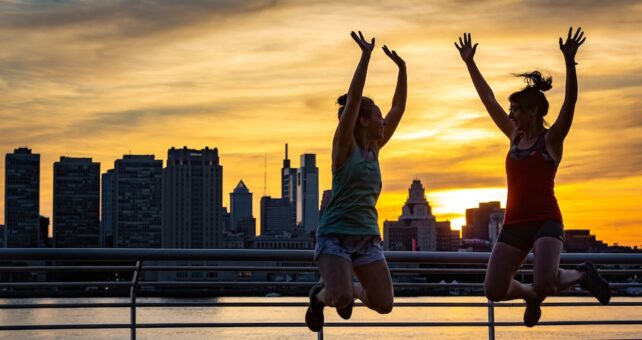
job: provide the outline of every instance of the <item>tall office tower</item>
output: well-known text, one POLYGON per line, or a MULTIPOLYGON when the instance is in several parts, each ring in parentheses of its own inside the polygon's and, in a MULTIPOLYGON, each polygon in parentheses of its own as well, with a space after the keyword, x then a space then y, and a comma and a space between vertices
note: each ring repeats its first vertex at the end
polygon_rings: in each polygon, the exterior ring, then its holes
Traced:
POLYGON ((291 168, 290 160, 288 158, 288 145, 286 142, 285 147, 285 158, 283 159, 283 163, 281 171, 281 198, 285 198, 290 199, 290 182, 292 177, 291 173, 297 170, 291 168))
POLYGON ((416 179, 412 183, 409 189, 409 195, 398 221, 384 221, 384 248, 390 250, 413 250, 432 251, 437 250, 437 230, 436 221, 431 211, 431 207, 425 197, 425 189, 421 183, 421 181, 416 179))
POLYGON ((489 222, 491 213, 496 212, 503 212, 504 209, 500 208, 500 202, 494 201, 493 202, 479 203, 479 207, 477 208, 466 209, 466 224, 462 230, 463 234, 462 239, 471 239, 490 240, 489 222))
POLYGON ((111 248, 114 244, 113 240, 114 218, 114 169, 109 169, 106 173, 102 174, 101 207, 101 217, 100 240, 100 247, 111 248))
POLYGON ((261 215, 261 235, 282 235, 285 233, 293 233, 295 228, 295 214, 293 214, 293 207, 287 198, 272 198, 269 196, 265 196, 261 198, 261 207, 260 211, 261 215))
POLYGON ((285 157, 283 161, 283 166, 281 170, 281 198, 288 199, 288 200, 292 206, 295 219, 296 219, 297 191, 297 168, 291 168, 291 164, 288 158, 288 145, 286 142, 285 147, 285 157))
POLYGON ((161 208, 162 176, 162 160, 156 160, 153 155, 124 155, 123 158, 115 161, 113 176, 113 201, 112 205, 113 227, 113 246, 119 248, 160 248, 162 236, 161 208))
POLYGON ((296 212, 296 223, 301 226, 306 233, 317 229, 319 222, 319 200, 318 167, 316 167, 316 154, 302 154, 300 162, 300 167, 297 171, 297 189, 296 212))
POLYGON ((31 149, 25 148, 16 148, 13 153, 6 154, 5 163, 5 230, 4 245, 13 248, 38 247, 39 237, 39 218, 40 154, 32 154, 31 149))
POLYGON ((247 236, 253 236, 256 234, 255 230, 248 230, 252 228, 250 221, 254 220, 252 213, 252 197, 253 195, 242 180, 241 180, 230 194, 230 199, 231 227, 234 232, 240 232, 247 236))
POLYGON ((100 194, 100 163, 92 162, 92 158, 83 158, 61 157, 59 161, 54 163, 53 223, 53 245, 57 248, 94 248, 100 246, 99 216, 100 194))
POLYGON ((219 162, 218 150, 206 148, 201 150, 188 149, 187 147, 176 149, 172 147, 168 152, 167 166, 163 171, 163 192, 162 197, 163 211, 162 226, 163 224, 162 245, 166 248, 223 248, 223 228, 222 185, 223 169, 219 162))

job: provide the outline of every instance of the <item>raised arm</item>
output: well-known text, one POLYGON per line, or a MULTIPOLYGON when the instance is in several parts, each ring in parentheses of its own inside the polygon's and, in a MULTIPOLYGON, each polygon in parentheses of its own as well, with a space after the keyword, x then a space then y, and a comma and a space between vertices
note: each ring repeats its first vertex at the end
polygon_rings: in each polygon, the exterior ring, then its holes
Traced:
POLYGON ((405 111, 407 98, 407 75, 405 61, 397 55, 396 51, 391 51, 384 44, 383 49, 386 55, 397 65, 399 69, 396 86, 391 108, 385 118, 386 123, 384 129, 384 138, 378 145, 380 150, 390 139, 394 133, 405 111))
POLYGON ((370 56, 374 48, 375 41, 374 37, 369 44, 359 30, 358 34, 351 31, 351 36, 363 51, 353 77, 348 91, 346 103, 342 113, 333 139, 332 160, 332 165, 333 169, 337 169, 341 167, 352 151, 356 143, 354 137, 353 132, 357 122, 363 90, 365 83, 370 56))
POLYGON ((567 38, 564 44, 561 36, 559 39, 560 48, 564 56, 566 67, 566 83, 565 98, 557 119, 547 134, 547 144, 554 149, 561 148, 562 144, 570 129, 573 119, 575 106, 578 94, 578 85, 577 81, 575 56, 578 49, 585 41, 584 33, 579 27, 571 39, 572 31, 572 26, 569 30, 567 38))
POLYGON ((470 33, 464 33, 463 37, 459 37, 459 45, 455 41, 455 45, 459 51, 461 56, 467 67, 475 88, 484 106, 494 122, 507 137, 511 138, 514 128, 513 124, 504 110, 499 104, 495 98, 492 90, 481 74, 474 61, 474 56, 478 43, 472 45, 470 33))

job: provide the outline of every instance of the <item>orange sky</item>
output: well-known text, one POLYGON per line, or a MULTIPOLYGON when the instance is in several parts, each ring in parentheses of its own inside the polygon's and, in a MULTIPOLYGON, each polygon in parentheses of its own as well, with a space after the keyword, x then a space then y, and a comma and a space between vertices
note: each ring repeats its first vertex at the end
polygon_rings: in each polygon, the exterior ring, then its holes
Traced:
MULTIPOLYGON (((228 205, 229 193, 242 178, 254 194, 254 215, 258 217, 259 198, 263 193, 264 158, 267 154, 267 195, 280 196, 279 175, 284 143, 288 142, 294 167, 301 153, 316 153, 320 171, 320 191, 330 188, 330 144, 336 123, 336 98, 346 91, 360 52, 348 34, 355 28, 396 50, 408 64, 409 94, 406 114, 393 138, 380 155, 384 186, 379 204, 380 222, 398 217, 412 179, 420 178, 427 189, 427 196, 439 220, 450 219, 458 229, 465 210, 483 201, 505 200, 504 159, 508 143, 484 112, 453 42, 464 31, 470 31, 479 43, 476 60, 502 105, 508 106, 507 96, 524 84, 509 74, 538 69, 553 76, 553 89, 547 93, 551 106, 547 121, 554 122, 564 95, 564 62, 556 40, 571 26, 582 26, 588 38, 577 55, 580 93, 574 123, 565 145, 565 155, 558 173, 556 191, 568 229, 589 228, 605 242, 642 246, 642 95, 642 4, 638 1, 595 0, 585 5, 555 1, 409 1, 400 6, 398 1, 345 2, 311 1, 225 1, 207 3, 199 1, 164 2, 16 1, 0 4, 0 151, 4 154, 24 145, 41 154, 41 214, 52 216, 52 163, 61 156, 91 157, 100 162, 102 173, 113 166, 113 161, 125 154, 154 154, 165 161, 168 147, 218 147, 224 171, 224 203, 228 205)), ((396 79, 396 67, 379 49, 372 59, 365 92, 385 110, 389 107, 396 79)), ((0 221, 4 220, 4 157, 0 157, 0 221)))

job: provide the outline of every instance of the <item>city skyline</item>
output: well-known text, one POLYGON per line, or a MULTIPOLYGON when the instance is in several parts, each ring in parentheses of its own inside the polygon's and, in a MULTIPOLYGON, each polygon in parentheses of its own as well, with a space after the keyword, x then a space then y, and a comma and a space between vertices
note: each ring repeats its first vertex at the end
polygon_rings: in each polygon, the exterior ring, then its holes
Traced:
MULTIPOLYGON (((115 181, 115 170, 118 169, 119 163, 122 167, 123 162, 128 162, 140 166, 148 162, 140 169, 148 168, 142 171, 147 172, 151 170, 150 166, 158 166, 158 171, 162 170, 166 172, 168 164, 163 164, 163 159, 156 159, 154 155, 123 155, 122 158, 115 160, 113 169, 107 169, 104 173, 100 173, 97 178, 101 178, 100 186, 99 192, 95 192, 89 195, 100 195, 100 206, 101 206, 99 223, 100 227, 100 231, 96 231, 96 237, 100 237, 100 247, 118 247, 115 242, 113 245, 109 244, 105 244, 105 236, 102 232, 108 232, 110 237, 115 234, 116 221, 121 220, 116 218, 115 210, 113 210, 118 196, 113 196, 115 185, 118 181, 115 181), (115 223, 112 225, 112 219, 115 223), (106 226, 106 221, 108 221, 106 226)), ((492 226, 484 221, 479 225, 475 224, 474 229, 480 229, 477 233, 482 232, 478 235, 474 235, 470 234, 472 229, 465 230, 466 227, 473 228, 473 224, 470 224, 472 214, 481 209, 500 212, 499 219, 494 223, 501 225, 503 218, 503 214, 504 208, 501 207, 502 203, 499 201, 490 201, 488 202, 478 202, 478 207, 472 206, 465 209, 464 218, 465 223, 462 224, 460 228, 456 228, 452 227, 452 221, 448 220, 436 222, 437 228, 446 226, 447 229, 457 233, 460 241, 467 239, 476 240, 484 239, 487 237, 479 235, 488 235, 488 228, 492 226), (469 236, 465 236, 468 232, 469 236)), ((237 227, 234 222, 230 221, 230 230, 225 230, 228 232, 245 234, 245 237, 251 237, 260 235, 269 237, 276 235, 272 232, 264 233, 264 209, 273 204, 285 204, 283 208, 287 206, 295 212, 297 203, 291 203, 288 197, 284 198, 272 198, 266 195, 260 197, 259 215, 255 216, 253 211, 251 216, 247 215, 249 210, 254 210, 246 207, 242 208, 244 216, 251 219, 243 222, 251 222, 250 225, 255 226, 255 231, 247 233, 246 231, 236 229, 243 228, 240 223, 237 227), (282 200, 285 200, 280 203, 276 203, 282 200), (256 218, 260 215, 260 219, 256 218), (268 203, 270 201, 274 203, 268 203)), ((406 199, 406 203, 401 206, 403 213, 397 216, 402 219, 407 214, 406 210, 409 202, 426 204, 428 211, 428 216, 434 220, 436 216, 431 213, 432 207, 427 201, 428 196, 420 179, 415 178, 411 182, 406 199)), ((289 146, 286 143, 286 152, 283 161, 284 168, 280 169, 283 175, 285 169, 294 171, 292 176, 281 177, 281 193, 283 194, 286 187, 292 185, 291 180, 297 181, 297 175, 301 170, 306 168, 305 161, 312 161, 312 167, 314 164, 315 154, 301 154, 301 168, 290 168, 290 164, 287 151, 289 146)), ((155 190, 168 190, 168 188, 160 186, 161 182, 157 183, 160 187, 156 188, 154 184, 150 187, 141 186, 141 184, 152 184, 148 180, 144 180, 137 185, 135 190, 128 193, 125 195, 138 195, 137 203, 144 201, 161 199, 155 194, 150 194, 155 190)), ((214 163, 218 164, 218 152, 217 148, 211 149, 206 148, 202 150, 186 149, 188 148, 178 149, 173 147, 168 150, 168 154, 176 156, 181 152, 186 157, 196 157, 200 159, 202 152, 214 152, 217 161, 214 163)), ((72 158, 64 156, 60 156, 60 161, 53 163, 54 171, 61 161, 73 163, 86 166, 88 164, 98 167, 94 170, 99 171, 101 163, 91 163, 91 158, 72 158)), ((234 189, 229 192, 230 202, 230 207, 234 205, 232 197, 236 194, 246 195, 250 198, 253 196, 251 191, 246 186, 241 179, 234 189)), ((143 240, 149 244, 144 246, 160 247, 160 239, 158 241, 146 238, 133 240, 136 238, 126 237, 127 242, 140 242, 143 240), (154 245, 157 241, 159 244, 154 245)), ((277 227, 282 230, 276 234, 296 232, 297 227, 292 219, 292 225, 281 225, 277 227)), ((14 149, 14 153, 7 154, 6 157, 25 154, 32 156, 32 150, 24 147, 14 149)), ((592 230, 583 228, 578 228, 574 229, 568 229, 565 231, 573 232, 586 233, 593 232, 592 230)), ((380 226, 382 237, 385 233, 385 224, 398 221, 380 220, 380 226)), ((614 246, 629 246, 638 248, 640 246, 634 245, 628 245, 617 240, 609 243, 614 246)), ((270 217, 271 223, 285 218, 284 212, 280 212, 278 217, 270 217)), ((49 232, 55 248, 54 225, 49 225, 49 232)), ((136 219, 129 219, 129 223, 133 222, 136 224, 147 225, 149 221, 136 221, 136 219)), ((243 199, 242 205, 252 205, 252 200, 243 199)), ((77 200, 87 194, 79 194, 79 197, 69 196, 68 199, 77 200)), ((319 197, 324 196, 327 192, 331 194, 331 190, 326 190, 319 193, 319 197)), ((39 220, 46 219, 49 223, 49 217, 39 214, 39 220)), ((142 212, 138 208, 134 211, 129 210, 129 213, 138 214, 142 212)), ((317 213, 323 212, 323 201, 318 208, 317 213)), ((223 194, 222 187, 214 190, 223 194)), ((495 237, 499 230, 496 225, 494 233, 495 237)), ((76 211, 76 213, 86 214, 86 211, 76 211)), ((228 207, 222 205, 221 207, 227 211, 228 207)), ((47 239, 39 236, 40 241, 47 239)), ((39 160, 40 154, 34 154, 39 160)), ((223 238, 216 242, 225 242, 223 238)), ((136 174, 131 180, 141 175, 136 174)), ((235 209, 230 209, 232 216, 235 209)), ((223 228, 222 224, 215 228, 223 228)), ((75 175, 74 180, 78 180, 77 175, 75 175)), ((160 218, 160 209, 158 212, 158 218, 160 218)), ((133 183, 128 183, 126 187, 130 186, 133 183)), ((591 235, 595 241, 596 236, 591 235)), ((39 177, 34 179, 39 182, 39 177)), ((491 244, 495 241, 491 238, 491 244)), ((271 210, 277 207, 270 207, 271 210)), ((301 185, 298 190, 302 190, 301 185)), ((3 228, 5 224, 0 224, 3 228)), ((177 163, 175 160, 172 164, 177 163)), ((133 172, 128 175, 132 176, 133 172)), ((237 241, 235 238, 232 242, 237 241)), ((161 201, 156 204, 161 204, 161 201)), ((144 208, 149 210, 149 207, 144 208)), ((482 212, 482 215, 487 214, 482 212)), ((38 247, 43 246, 39 244, 38 247)), ((183 164, 183 162, 178 163, 183 164)))
MULTIPOLYGON (((319 193, 331 187, 330 146, 336 122, 336 98, 346 91, 359 53, 347 34, 356 28, 378 39, 364 94, 372 96, 385 112, 389 107, 397 71, 378 48, 386 43, 407 61, 409 77, 408 111, 396 134, 380 155, 384 187, 378 204, 380 229, 384 219, 396 220, 411 178, 421 178, 427 187, 434 215, 441 220, 450 220, 454 229, 461 228, 466 208, 475 207, 478 202, 500 201, 505 207, 504 159, 508 144, 484 112, 452 43, 464 31, 470 31, 478 42, 477 61, 503 106, 508 95, 523 85, 509 73, 539 69, 553 76, 553 89, 547 93, 552 106, 547 121, 555 120, 564 94, 564 63, 556 41, 571 26, 581 25, 589 38, 578 55, 579 97, 576 118, 565 146, 565 155, 558 173, 556 191, 567 229, 591 229, 602 241, 642 246, 642 210, 639 203, 642 190, 642 124, 639 112, 642 62, 639 31, 641 7, 635 2, 597 1, 580 5, 554 2, 534 3, 486 1, 466 5, 466 11, 451 2, 409 1, 402 6, 384 0, 373 4, 320 2, 281 2, 169 3, 85 3, 73 2, 33 4, 17 2, 0 4, 0 37, 5 47, 0 57, 0 152, 8 153, 23 145, 41 155, 40 214, 52 217, 53 163, 59 156, 87 157, 108 166, 126 153, 164 155, 169 146, 218 147, 224 168, 223 205, 229 207, 228 194, 241 179, 253 192, 254 217, 258 217, 262 193, 278 198, 283 143, 289 142, 291 155, 316 153, 319 172, 319 193), (263 188, 265 170, 268 188, 263 188)), ((0 180, 0 219, 4 221, 4 180, 0 180)), ((4 178, 4 158, 0 158, 0 179, 4 178)))

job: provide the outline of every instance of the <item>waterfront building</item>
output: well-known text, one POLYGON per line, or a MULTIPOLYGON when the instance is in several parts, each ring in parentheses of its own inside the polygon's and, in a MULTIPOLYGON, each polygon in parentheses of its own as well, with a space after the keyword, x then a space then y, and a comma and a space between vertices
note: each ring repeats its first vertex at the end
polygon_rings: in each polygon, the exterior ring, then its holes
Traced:
POLYGON ((154 155, 124 155, 123 158, 115 161, 113 172, 108 176, 103 176, 104 179, 111 180, 111 184, 103 183, 103 187, 111 188, 111 192, 103 193, 103 202, 108 210, 103 213, 103 218, 107 217, 111 222, 111 228, 113 239, 113 247, 120 248, 160 248, 162 244, 162 204, 161 200, 162 188, 162 160, 155 159, 154 155), (111 203, 106 202, 111 195, 111 203), (112 216, 106 216, 109 212, 112 216))
POLYGON ((586 229, 580 229, 576 230, 564 230, 564 250, 567 252, 598 252, 603 251, 609 246, 601 241, 596 239, 596 236, 590 234, 590 230, 586 229))
POLYGON ((75 158, 62 156, 59 161, 54 163, 53 189, 53 246, 59 248, 95 248, 100 246, 99 216, 100 194, 100 163, 93 162, 91 158, 75 158))
POLYGON ((113 247, 114 211, 113 207, 114 203, 114 169, 109 169, 106 173, 102 174, 101 191, 101 216, 100 239, 100 243, 101 247, 109 248, 113 247))
POLYGON ((492 213, 505 211, 500 206, 500 202, 496 201, 492 201, 494 202, 479 203, 479 207, 476 208, 466 209, 466 224, 462 229, 462 238, 467 239, 471 239, 490 240, 489 224, 491 220, 490 216, 492 213))
POLYGON ((260 231, 261 235, 277 235, 285 233, 292 233, 295 229, 295 211, 294 207, 287 198, 272 198, 269 196, 265 196, 261 198, 260 214, 261 224, 260 231))
POLYGON ((461 239, 459 234, 459 230, 452 230, 450 221, 435 221, 437 243, 436 248, 437 251, 457 251, 461 246, 461 239))
POLYGON ((230 194, 231 226, 231 231, 237 233, 242 233, 248 237, 256 235, 255 229, 256 225, 252 212, 252 197, 253 195, 243 181, 241 180, 230 194))
POLYGON ((384 249, 388 250, 425 251, 432 251, 437 250, 437 229, 435 217, 432 214, 432 209, 425 197, 425 190, 420 180, 414 179, 409 189, 409 195, 402 209, 402 213, 397 221, 384 221, 384 249))
POLYGON ((40 155, 32 153, 30 148, 16 148, 13 153, 6 154, 5 161, 5 182, 4 207, 5 225, 2 245, 8 247, 25 248, 38 247, 40 238, 39 234, 40 170, 40 155))
POLYGON ((296 211, 296 223, 304 232, 310 232, 317 229, 319 222, 319 200, 318 167, 316 167, 316 154, 303 154, 300 158, 300 166, 297 171, 297 177, 296 182, 297 186, 296 211))
POLYGON ((219 162, 218 149, 211 149, 207 147, 201 150, 196 150, 187 148, 177 149, 172 147, 168 152, 167 167, 163 170, 162 199, 163 208, 162 227, 162 245, 166 248, 220 248, 224 246, 223 237, 222 182, 223 169, 219 162))

